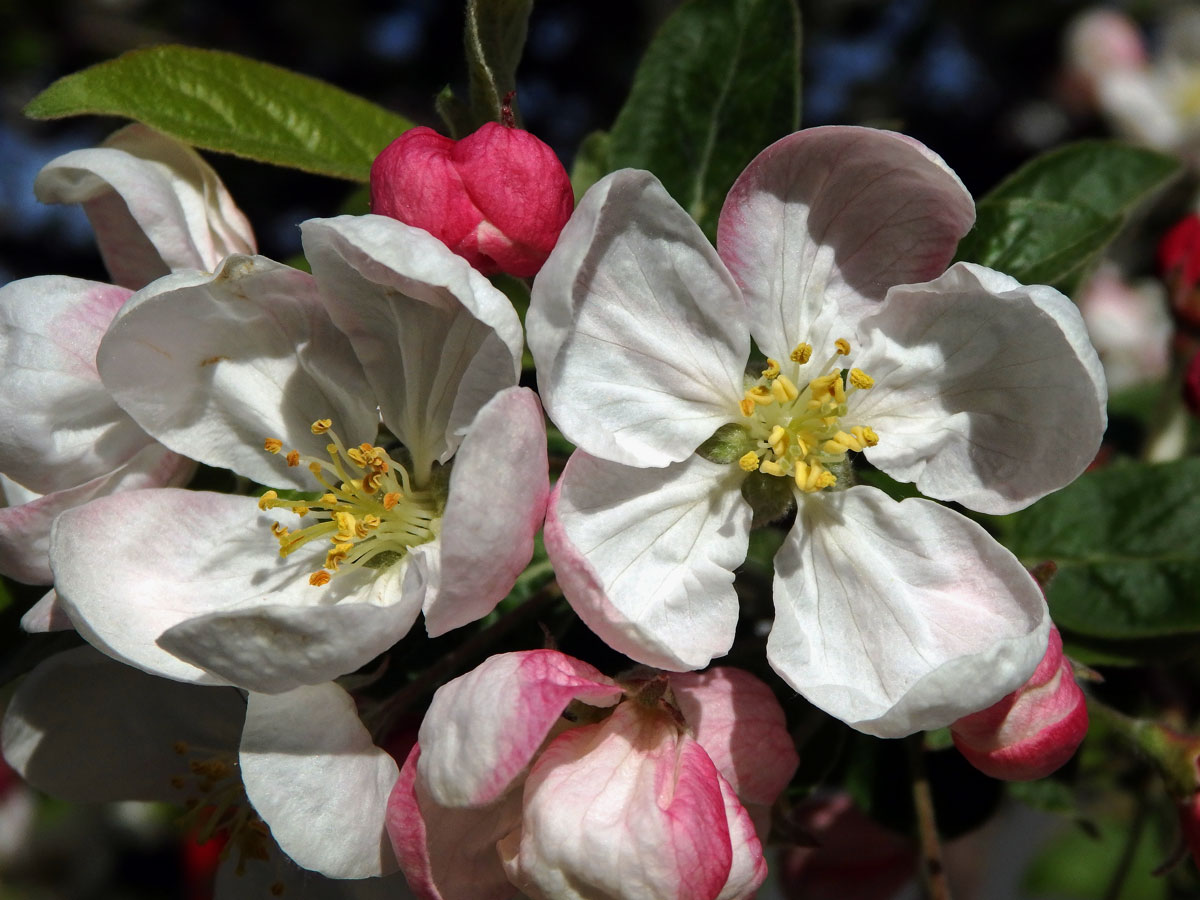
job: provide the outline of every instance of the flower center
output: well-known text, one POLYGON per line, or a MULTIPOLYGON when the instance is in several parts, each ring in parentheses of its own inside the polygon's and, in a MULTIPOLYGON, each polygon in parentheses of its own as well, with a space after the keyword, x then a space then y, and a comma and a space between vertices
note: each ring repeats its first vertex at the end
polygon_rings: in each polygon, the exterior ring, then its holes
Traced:
POLYGON ((842 467, 849 451, 859 452, 878 443, 878 436, 869 426, 843 423, 848 411, 848 400, 856 391, 869 389, 875 384, 871 377, 857 367, 846 370, 837 365, 840 358, 849 355, 851 348, 847 339, 837 339, 833 354, 819 367, 809 368, 813 350, 810 344, 799 343, 789 356, 798 371, 812 376, 802 389, 783 372, 777 360, 769 359, 759 378, 747 388, 740 406, 750 437, 757 441, 757 446, 740 457, 738 464, 746 472, 759 471, 772 476, 791 477, 801 491, 812 492, 831 487, 837 483, 837 476, 833 470, 842 467))
POLYGON ((217 836, 225 837, 220 857, 225 860, 233 850, 238 854, 236 873, 243 874, 247 860, 269 860, 270 830, 249 804, 236 760, 232 754, 222 752, 203 757, 182 740, 173 744, 174 753, 182 757, 188 757, 187 774, 171 777, 170 784, 179 792, 185 811, 181 823, 200 845, 217 836))
MULTIPOLYGON (((434 491, 414 488, 410 473, 381 447, 366 443, 347 449, 332 428, 331 419, 321 419, 311 425, 313 434, 328 434, 331 441, 327 446, 328 460, 305 456, 292 449, 286 456, 289 467, 305 463, 325 492, 315 500, 281 499, 276 491, 269 490, 259 498, 259 509, 290 508, 299 518, 312 517, 315 524, 293 531, 276 522, 270 528, 280 544, 280 556, 285 556, 312 540, 326 537, 333 546, 327 553, 323 567, 310 575, 309 582, 316 587, 329 583, 335 573, 360 567, 383 568, 401 559, 410 548, 435 538, 440 521, 440 507, 434 491)), ((281 453, 283 444, 277 439, 266 439, 264 447, 268 453, 281 453)))

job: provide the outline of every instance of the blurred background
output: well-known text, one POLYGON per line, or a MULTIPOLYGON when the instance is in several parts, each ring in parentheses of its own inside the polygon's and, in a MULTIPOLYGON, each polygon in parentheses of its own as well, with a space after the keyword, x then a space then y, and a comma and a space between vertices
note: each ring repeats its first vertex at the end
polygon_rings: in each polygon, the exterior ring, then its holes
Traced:
MULTIPOLYGON (((461 47, 462 4, 453 0, 401 0, 397 2, 266 0, 0 0, 0 283, 45 272, 107 280, 84 215, 75 207, 42 207, 31 194, 34 176, 45 163, 68 150, 97 144, 120 123, 89 118, 37 123, 22 118, 21 107, 56 78, 138 47, 170 42, 233 51, 321 78, 437 128, 432 99, 447 84, 466 94, 461 47)), ((1064 47, 1070 22, 1094 4, 1066 0, 799 0, 804 32, 804 125, 864 123, 905 131, 941 154, 977 197, 1029 158, 1066 140, 1111 135, 1123 125, 1098 107, 1096 85, 1067 63, 1064 47)), ((1079 898, 1147 900, 1187 895, 1150 872, 1173 851, 1174 833, 1151 822, 1130 847, 1119 827, 1077 826, 1070 796, 1051 783, 1030 800, 1041 812, 1000 804, 1000 788, 989 789, 979 776, 962 789, 950 774, 947 790, 971 801, 940 817, 950 832, 967 836, 949 849, 959 897, 977 900, 1079 898), (1132 872, 1111 891, 1114 864, 1132 872)), ((204 900, 213 851, 180 840, 170 811, 138 805, 105 809, 76 809, 37 797, 0 765, 0 900, 178 898, 204 900)), ((675 0, 537 1, 517 84, 524 125, 556 149, 568 168, 582 138, 611 124, 627 94, 640 54, 675 0)), ((206 153, 257 230, 260 253, 285 260, 300 251, 300 221, 337 213, 355 188, 347 183, 206 153)), ((1144 0, 1109 6, 1133 17, 1151 60, 1169 43, 1166 24, 1183 4, 1144 0)), ((842 823, 835 839, 853 865, 870 849, 894 863, 888 840, 860 822, 842 823)), ((0 655, 16 646, 19 615, 41 591, 19 592, 0 613, 0 655)), ((1116 247, 1127 277, 1153 272, 1153 246, 1116 247)), ((1167 224, 1188 206, 1191 192, 1181 187, 1154 214, 1167 224)), ((787 896, 855 900, 847 893, 819 894, 811 869, 787 896)), ((1119 338, 1131 328, 1120 312, 1112 326, 1119 338)), ((899 851, 901 871, 910 871, 910 847, 899 851)), ((1119 823, 1135 813, 1118 808, 1107 821, 1119 823)), ((1156 376, 1139 360, 1135 378, 1156 376)), ((1200 115, 1199 78, 1192 99, 1200 115)), ((0 657, 7 672, 21 662, 0 657)), ((1188 155, 1182 145, 1162 148, 1188 155)))

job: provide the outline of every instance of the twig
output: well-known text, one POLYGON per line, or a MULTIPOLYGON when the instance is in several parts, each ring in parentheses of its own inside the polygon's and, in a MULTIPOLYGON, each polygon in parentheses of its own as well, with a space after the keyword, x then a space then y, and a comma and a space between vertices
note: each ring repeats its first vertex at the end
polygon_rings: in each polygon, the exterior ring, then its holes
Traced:
POLYGON ((924 764, 923 735, 919 733, 906 739, 906 743, 912 786, 912 795, 916 817, 920 858, 919 863, 920 879, 928 900, 952 900, 945 872, 930 788, 924 764))

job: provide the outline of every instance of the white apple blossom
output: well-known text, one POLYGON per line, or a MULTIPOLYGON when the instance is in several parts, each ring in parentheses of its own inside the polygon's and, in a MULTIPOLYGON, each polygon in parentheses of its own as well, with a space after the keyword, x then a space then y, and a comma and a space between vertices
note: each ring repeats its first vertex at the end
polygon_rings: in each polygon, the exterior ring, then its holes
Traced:
POLYGON ((438 690, 421 726, 418 742, 406 761, 389 804, 389 829, 402 870, 421 900, 502 900, 519 892, 536 900, 581 900, 642 897, 734 900, 753 896, 766 871, 754 815, 765 832, 766 813, 795 770, 797 759, 780 707, 768 688, 748 673, 730 669, 638 678, 621 685, 586 664, 551 649, 498 655, 438 690))
POLYGON ((52 536, 51 555, 60 602, 87 640, 120 660, 170 678, 275 693, 324 682, 360 667, 405 635, 421 611, 432 636, 478 619, 503 598, 530 557, 548 491, 544 425, 536 395, 517 386, 522 338, 519 319, 505 295, 425 232, 376 215, 306 221, 302 233, 313 276, 260 257, 230 255, 214 275, 180 274, 161 279, 129 299, 98 351, 100 375, 119 404, 152 436, 179 453, 277 488, 309 493, 287 500, 274 489, 259 497, 170 489, 129 492, 99 500, 60 516, 52 536), (374 444, 380 415, 401 449, 374 444))
POLYGON ((650 173, 623 169, 601 180, 585 196, 536 283, 526 327, 547 412, 579 450, 570 459, 547 508, 546 545, 563 591, 583 620, 612 647, 642 662, 672 670, 698 668, 730 648, 738 615, 732 572, 744 559, 753 513, 780 516, 794 503, 795 521, 775 559, 775 618, 766 650, 774 670, 810 701, 862 731, 888 737, 938 727, 994 702, 1026 680, 1045 652, 1049 622, 1041 592, 1020 563, 978 524, 928 499, 893 500, 876 488, 854 484, 848 459, 856 452, 895 479, 912 482, 927 495, 989 513, 1009 513, 1070 482, 1093 457, 1106 424, 1104 379, 1076 308, 1060 293, 963 262, 942 273, 974 215, 972 198, 940 158, 910 138, 871 129, 828 126, 795 133, 762 152, 734 184, 721 213, 717 251, 650 173), (747 369, 752 337, 767 359, 747 369))
POLYGON ((228 843, 218 874, 218 898, 269 896, 271 886, 284 885, 284 896, 360 898, 406 897, 402 878, 378 878, 397 871, 385 830, 386 804, 399 772, 396 762, 370 739, 347 692, 330 683, 276 696, 248 695, 232 688, 189 685, 151 676, 83 647, 61 653, 43 662, 20 684, 6 710, 2 730, 4 755, 31 784, 61 799, 83 803, 133 800, 166 802, 186 807, 187 829, 202 837, 223 830, 228 843))
MULTIPOLYGON (((137 123, 117 131, 99 147, 68 152, 43 167, 34 184, 35 194, 45 203, 80 203, 93 224, 102 255, 116 286, 63 276, 41 276, 13 282, 0 289, 0 484, 7 505, 0 509, 0 572, 23 582, 49 584, 52 579, 47 556, 50 525, 57 513, 101 496, 137 488, 181 484, 191 476, 193 464, 154 441, 115 404, 101 383, 94 360, 99 342, 115 314, 133 290, 170 271, 214 269, 228 252, 254 252, 253 232, 214 172, 193 149, 137 123)), ((52 607, 52 594, 43 606, 52 607)))

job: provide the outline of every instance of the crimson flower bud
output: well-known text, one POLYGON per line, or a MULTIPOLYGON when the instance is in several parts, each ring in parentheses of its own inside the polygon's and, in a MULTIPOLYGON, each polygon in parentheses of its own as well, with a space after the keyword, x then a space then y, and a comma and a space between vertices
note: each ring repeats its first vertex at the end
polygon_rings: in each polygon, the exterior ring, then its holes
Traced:
POLYGON ((1185 217, 1169 230, 1159 245, 1158 252, 1160 268, 1169 293, 1172 310, 1179 324, 1192 330, 1200 329, 1200 292, 1197 288, 1200 277, 1200 217, 1193 213, 1185 217))
POLYGON ((1200 868, 1200 793, 1196 793, 1178 806, 1179 818, 1182 835, 1196 865, 1200 868))
POLYGON ((1183 387, 1184 400, 1193 415, 1200 417, 1200 351, 1192 355, 1184 372, 1183 387))
POLYGON ((1088 718, 1084 695, 1075 680, 1069 661, 1063 656, 1061 635, 1052 625, 1046 654, 1028 682, 990 707, 959 719, 951 727, 953 740, 959 750, 973 766, 991 777, 1015 781, 1032 780, 1046 776, 1061 767, 1074 753, 1087 732, 1088 718))
POLYGON ((372 211, 428 231, 485 275, 503 272, 520 277, 533 277, 547 258, 574 207, 570 178, 551 148, 527 131, 489 122, 472 134, 456 142, 426 127, 414 127, 392 142, 373 162, 370 182, 372 211))

